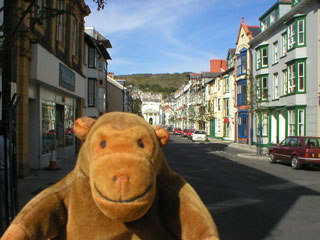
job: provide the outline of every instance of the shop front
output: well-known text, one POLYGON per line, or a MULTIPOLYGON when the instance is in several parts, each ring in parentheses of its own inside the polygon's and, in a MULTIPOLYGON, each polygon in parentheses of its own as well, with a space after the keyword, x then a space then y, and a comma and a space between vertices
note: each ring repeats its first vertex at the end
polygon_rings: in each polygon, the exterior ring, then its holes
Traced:
POLYGON ((31 67, 33 61, 37 61, 37 65, 30 73, 31 78, 29 82, 29 95, 28 114, 29 124, 28 128, 29 164, 30 168, 38 169, 48 166, 54 150, 56 153, 58 165, 60 160, 69 158, 76 154, 76 142, 72 127, 77 116, 81 116, 83 109, 83 101, 85 97, 85 78, 77 72, 70 68, 39 45, 33 48, 36 57, 31 62, 31 67), (41 61, 37 60, 38 56, 41 61))

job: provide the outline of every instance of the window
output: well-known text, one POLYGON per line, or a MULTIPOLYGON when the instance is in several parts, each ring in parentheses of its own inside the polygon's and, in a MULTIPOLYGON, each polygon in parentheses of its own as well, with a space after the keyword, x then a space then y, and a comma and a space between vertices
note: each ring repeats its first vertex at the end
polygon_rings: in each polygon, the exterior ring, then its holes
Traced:
POLYGON ((217 90, 219 93, 221 91, 222 85, 222 80, 220 79, 218 79, 217 90))
POLYGON ((298 92, 301 92, 305 90, 305 62, 299 62, 297 63, 297 67, 298 73, 297 71, 298 83, 298 92))
POLYGON ((36 18, 40 18, 41 16, 43 6, 42 1, 43 0, 37 0, 35 6, 35 16, 36 18))
POLYGON ((42 101, 42 148, 41 153, 44 154, 51 152, 52 148, 52 145, 55 144, 56 134, 56 104, 52 102, 42 101))
POLYGON ((292 64, 288 66, 288 73, 287 71, 288 77, 288 93, 294 93, 296 90, 296 71, 295 64, 292 64))
POLYGON ((305 44, 305 28, 304 24, 305 22, 303 18, 302 20, 298 20, 297 23, 297 30, 298 28, 297 37, 297 45, 300 46, 305 44))
POLYGON ((296 19, 289 25, 287 29, 288 35, 287 44, 288 42, 288 49, 293 49, 291 48, 305 46, 306 39, 305 26, 305 17, 300 18, 296 19))
POLYGON ((223 115, 224 117, 228 117, 229 115, 229 100, 230 99, 226 98, 222 101, 224 101, 224 105, 223 103, 224 108, 223 115))
POLYGON ((88 67, 91 68, 95 68, 96 66, 96 52, 95 48, 93 48, 89 47, 88 50, 88 67))
POLYGON ((216 119, 216 125, 217 133, 221 133, 221 119, 216 119))
POLYGON ((221 98, 218 98, 218 112, 222 111, 221 110, 221 98))
POLYGON ((266 113, 262 113, 262 136, 268 136, 268 114, 266 113))
POLYGON ((273 43, 273 55, 274 53, 273 57, 273 61, 274 65, 276 63, 278 63, 279 59, 278 46, 278 42, 274 42, 276 43, 273 43))
POLYGON ((304 132, 305 132, 304 129, 305 129, 304 125, 304 121, 305 117, 304 110, 302 109, 298 109, 298 131, 297 135, 299 136, 303 136, 305 135, 304 132))
POLYGON ((224 93, 228 93, 229 91, 229 77, 226 77, 224 80, 224 93))
POLYGON ((273 99, 278 99, 279 97, 279 82, 278 73, 275 73, 273 76, 273 84, 274 82, 273 87, 274 92, 273 99))
POLYGON ((260 100, 264 101, 268 99, 268 76, 266 75, 261 75, 257 77, 256 82, 256 95, 257 101, 261 101, 260 100))
MULTIPOLYGON (((63 18, 64 14, 61 14, 57 15, 57 40, 60 42, 64 41, 63 40, 63 23, 64 19, 63 18)), ((57 8, 59 10, 63 10, 64 8, 64 1, 62 0, 58 0, 57 5, 58 3, 57 8)))
POLYGON ((287 74, 287 70, 283 70, 282 73, 282 84, 283 88, 282 86, 283 91, 282 94, 283 96, 288 94, 288 87, 287 74))
POLYGON ((72 129, 74 122, 74 110, 73 106, 65 105, 64 108, 64 123, 65 133, 64 138, 65 146, 72 146, 74 141, 74 135, 72 129))
POLYGON ((77 54, 77 27, 78 23, 77 25, 77 21, 78 20, 74 19, 73 24, 73 56, 76 56, 77 54))
POLYGON ((295 23, 293 23, 289 25, 287 30, 288 34, 288 49, 292 49, 295 45, 295 35, 296 31, 295 27, 295 23))
POLYGON ((88 106, 90 107, 94 107, 95 105, 95 84, 96 80, 94 79, 88 79, 88 106))
POLYGON ((281 35, 282 42, 281 55, 282 57, 286 55, 287 53, 287 33, 285 33, 281 35))
POLYGON ((240 55, 237 58, 237 76, 242 75, 247 73, 247 49, 245 49, 240 51, 240 55))
POLYGON ((295 134, 295 110, 288 110, 288 136, 294 136, 295 134))
POLYGON ((255 57, 257 57, 257 61, 256 68, 258 69, 268 67, 268 47, 266 46, 262 47, 260 47, 256 52, 257 56, 255 57))

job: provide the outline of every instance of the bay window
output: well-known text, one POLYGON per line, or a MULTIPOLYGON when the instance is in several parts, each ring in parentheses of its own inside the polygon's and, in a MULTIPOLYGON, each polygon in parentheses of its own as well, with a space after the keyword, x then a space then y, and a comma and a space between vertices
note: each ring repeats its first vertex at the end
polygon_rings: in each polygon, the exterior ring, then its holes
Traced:
POLYGON ((256 51, 256 67, 257 69, 264 68, 268 67, 268 46, 263 46, 259 48, 256 51))
POLYGON ((296 90, 296 71, 295 64, 292 64, 288 66, 288 93, 294 93, 296 90))

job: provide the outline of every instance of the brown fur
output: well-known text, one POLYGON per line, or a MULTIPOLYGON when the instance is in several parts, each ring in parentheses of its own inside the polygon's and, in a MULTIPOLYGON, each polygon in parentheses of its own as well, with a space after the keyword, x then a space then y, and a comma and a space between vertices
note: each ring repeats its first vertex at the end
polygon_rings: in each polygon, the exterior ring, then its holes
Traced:
POLYGON ((169 135, 166 130, 160 127, 153 128, 141 118, 135 115, 126 113, 109 113, 100 117, 97 121, 86 117, 78 119, 74 125, 74 131, 77 137, 83 141, 74 170, 56 184, 44 190, 30 201, 21 211, 6 231, 1 239, 9 240, 53 239, 59 236, 68 240, 88 239, 92 240, 139 239, 181 239, 192 240, 199 239, 214 240, 219 239, 217 229, 208 211, 197 194, 185 180, 170 169, 160 148, 169 142, 169 135))

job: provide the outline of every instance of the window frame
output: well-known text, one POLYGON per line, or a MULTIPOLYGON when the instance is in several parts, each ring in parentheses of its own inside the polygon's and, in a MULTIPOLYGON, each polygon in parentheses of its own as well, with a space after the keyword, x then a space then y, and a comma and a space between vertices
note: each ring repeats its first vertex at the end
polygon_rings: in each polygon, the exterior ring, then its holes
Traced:
POLYGON ((264 46, 260 46, 256 51, 256 69, 258 70, 264 68, 268 68, 268 60, 269 56, 268 51, 268 45, 262 45, 264 46))
POLYGON ((88 68, 96 68, 96 54, 97 56, 96 49, 93 47, 89 47, 88 45, 88 68))
MULTIPOLYGON (((64 30, 63 32, 64 24, 64 14, 59 14, 58 16, 57 14, 57 19, 56 40, 61 43, 62 43, 64 38, 64 30)), ((65 6, 65 1, 63 0, 57 0, 57 9, 60 10, 64 10, 65 6)))
POLYGON ((273 64, 277 64, 279 61, 279 52, 278 41, 277 41, 273 43, 273 64))
POLYGON ((279 75, 278 73, 274 73, 273 76, 273 99, 275 100, 279 99, 280 95, 279 80, 279 75))

